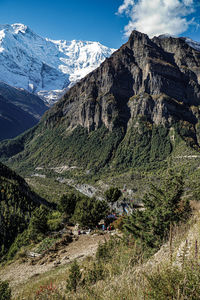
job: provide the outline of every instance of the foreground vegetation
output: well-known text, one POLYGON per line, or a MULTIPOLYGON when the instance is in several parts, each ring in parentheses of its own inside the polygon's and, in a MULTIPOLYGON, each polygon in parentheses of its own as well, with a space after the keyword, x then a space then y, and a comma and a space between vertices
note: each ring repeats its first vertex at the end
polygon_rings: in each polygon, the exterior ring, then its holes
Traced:
POLYGON ((199 244, 200 222, 200 216, 198 215, 183 227, 173 227, 172 241, 165 244, 156 255, 149 258, 150 254, 147 249, 144 250, 139 243, 129 236, 112 238, 109 242, 99 246, 95 258, 89 257, 82 262, 75 261, 69 266, 63 266, 33 279, 26 283, 21 292, 16 294, 16 299, 100 299, 131 299, 159 299, 198 299, 200 294, 199 285, 200 274, 199 265, 199 255, 195 249, 195 245, 199 244), (184 246, 181 248, 182 252, 182 256, 176 256, 180 250, 181 243, 191 237, 191 233, 193 235, 191 241, 191 248, 189 256, 184 246))
MULTIPOLYGON (((198 214, 194 217, 187 198, 183 197, 184 189, 184 183, 183 176, 170 170, 167 177, 161 186, 152 185, 150 190, 143 200, 144 210, 134 210, 130 216, 120 218, 112 224, 117 230, 122 230, 123 234, 116 235, 104 244, 100 244, 95 257, 89 257, 83 261, 75 261, 69 265, 62 266, 27 282, 19 292, 13 291, 16 299, 119 299, 198 299, 200 295, 199 285, 200 273, 198 265, 199 261, 200 225, 200 218, 198 214)), ((32 234, 31 239, 37 241, 51 228, 57 229, 55 224, 60 224, 60 219, 73 220, 82 217, 82 226, 94 226, 99 221, 94 217, 90 219, 84 215, 82 207, 88 205, 96 205, 94 211, 107 212, 107 205, 102 209, 102 203, 99 207, 98 201, 93 199, 89 201, 88 197, 81 197, 77 194, 68 194, 61 197, 59 209, 49 216, 45 207, 37 207, 32 216, 27 233, 32 234)), ((116 201, 120 193, 112 187, 106 194, 107 200, 111 202, 116 201)), ((6 292, 10 293, 7 283, 3 283, 6 288, 6 292)), ((88 210, 92 212, 92 207, 88 210)))
POLYGON ((22 233, 27 227, 29 223, 31 215, 33 211, 37 207, 42 203, 48 204, 47 202, 32 191, 27 185, 24 179, 17 175, 16 173, 0 163, 0 234, 0 257, 6 253, 14 241, 18 234, 22 233))
MULTIPOLYGON (((109 201, 99 200, 94 198, 90 198, 80 193, 72 191, 62 195, 56 203, 52 202, 50 203, 46 201, 33 192, 22 178, 5 166, 0 164, 0 177, 1 181, 0 188, 0 207, 1 211, 0 220, 1 224, 0 249, 0 261, 8 261, 12 260, 22 247, 32 247, 43 240, 54 232, 63 229, 65 225, 69 224, 74 225, 78 223, 84 228, 88 228, 92 229, 96 227, 101 219, 105 218, 110 210, 109 205, 109 201)), ((114 196, 115 202, 120 195, 120 194, 114 196)), ((119 191, 118 189, 114 189, 113 192, 119 191)), ((110 194, 112 197, 112 192, 110 194)))

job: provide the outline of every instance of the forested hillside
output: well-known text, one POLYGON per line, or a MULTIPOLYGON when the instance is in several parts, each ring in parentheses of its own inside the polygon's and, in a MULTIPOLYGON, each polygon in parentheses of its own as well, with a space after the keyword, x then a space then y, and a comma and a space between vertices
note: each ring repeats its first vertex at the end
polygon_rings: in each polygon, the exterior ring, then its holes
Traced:
POLYGON ((47 203, 43 199, 33 192, 31 190, 23 178, 18 175, 13 171, 4 165, 0 163, 0 226, 0 232, 1 230, 0 239, 0 245, 1 255, 7 252, 7 251, 18 235, 18 234, 23 232, 27 227, 29 223, 31 215, 34 209, 43 203, 47 203))

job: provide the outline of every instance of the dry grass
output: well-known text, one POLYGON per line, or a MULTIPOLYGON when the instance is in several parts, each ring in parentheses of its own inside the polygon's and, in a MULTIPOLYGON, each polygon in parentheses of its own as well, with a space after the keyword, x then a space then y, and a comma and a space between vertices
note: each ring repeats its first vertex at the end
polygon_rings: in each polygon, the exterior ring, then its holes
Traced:
POLYGON ((190 203, 192 209, 196 214, 199 210, 200 212, 200 201, 198 201, 192 200, 190 203))
MULTIPOLYGON (((199 252, 200 244, 200 222, 199 203, 194 202, 192 205, 195 210, 195 214, 187 224, 174 227, 172 231, 172 243, 171 248, 169 242, 163 245, 157 253, 149 259, 145 261, 143 255, 134 242, 128 244, 123 242, 118 242, 117 246, 113 245, 114 249, 110 258, 103 261, 104 274, 106 275, 104 279, 98 281, 94 284, 88 283, 79 286, 76 293, 72 292, 66 292, 66 282, 69 275, 69 265, 63 265, 41 275, 33 277, 26 283, 22 286, 18 287, 20 291, 14 299, 20 300, 23 299, 59 299, 82 300, 128 300, 173 299, 163 293, 165 284, 167 293, 173 293, 173 289, 175 290, 174 299, 196 299, 192 297, 198 293, 198 287, 195 280, 200 277, 199 271, 195 269, 194 277, 190 271, 200 262, 199 252), (49 286, 52 282, 59 293, 59 298, 53 294, 47 298, 37 298, 36 293, 40 288, 40 286, 49 286), (154 291, 157 287, 153 285, 156 278, 160 278, 160 288, 157 292, 161 298, 156 298, 154 291), (195 286, 194 291, 189 288, 192 283, 195 286), (188 289, 184 290, 184 279, 188 289), (181 282, 177 289, 176 280, 181 282), (187 293, 193 296, 184 296, 187 293)), ((94 258, 88 257, 79 263, 82 274, 82 279, 84 278, 94 262, 94 258)))

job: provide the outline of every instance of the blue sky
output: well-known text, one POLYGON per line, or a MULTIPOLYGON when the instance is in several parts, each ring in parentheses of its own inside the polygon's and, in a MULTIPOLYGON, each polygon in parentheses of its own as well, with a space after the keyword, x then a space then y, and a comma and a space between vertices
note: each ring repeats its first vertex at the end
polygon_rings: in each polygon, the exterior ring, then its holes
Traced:
POLYGON ((22 23, 29 26, 35 32, 44 37, 48 37, 54 39, 60 39, 73 40, 71 39, 98 41, 105 45, 116 48, 120 47, 127 39, 130 32, 134 29, 145 32, 151 36, 162 33, 167 33, 184 36, 188 36, 200 42, 200 29, 198 25, 200 22, 200 0, 75 0, 71 1, 65 0, 0 0, 0 23, 5 24, 22 23))

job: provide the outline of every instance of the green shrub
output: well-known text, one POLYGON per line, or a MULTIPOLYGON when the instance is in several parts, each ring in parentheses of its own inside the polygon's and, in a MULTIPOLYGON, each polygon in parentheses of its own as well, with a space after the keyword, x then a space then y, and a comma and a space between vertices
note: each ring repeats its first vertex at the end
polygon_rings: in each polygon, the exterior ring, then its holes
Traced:
POLYGON ((108 241, 105 241, 105 243, 99 244, 96 254, 96 258, 98 262, 108 261, 113 257, 116 250, 117 245, 119 245, 120 241, 113 237, 108 241))
POLYGON ((46 238, 42 240, 42 241, 38 246, 35 251, 35 252, 43 254, 42 253, 49 249, 55 244, 57 240, 56 238, 46 237, 46 238))
POLYGON ((70 272, 66 287, 67 291, 72 291, 76 292, 77 288, 80 284, 81 280, 81 274, 79 266, 76 260, 72 263, 72 264, 69 271, 70 272))
POLYGON ((6 281, 0 281, 0 299, 3 300, 7 300, 11 299, 11 290, 9 286, 9 283, 6 281))
POLYGON ((146 295, 147 299, 157 300, 164 299, 166 300, 177 299, 195 300, 200 299, 200 284, 199 286, 200 278, 200 273, 199 266, 194 267, 192 265, 182 270, 178 268, 173 267, 164 268, 164 270, 156 272, 150 275, 148 274, 145 275, 147 282, 146 295))
POLYGON ((86 283, 93 284, 95 284, 97 281, 102 280, 105 278, 105 274, 103 266, 104 265, 100 262, 96 262, 98 263, 93 262, 92 266, 88 269, 86 273, 85 278, 86 283))
POLYGON ((57 211, 55 211, 51 212, 48 216, 47 225, 49 230, 52 231, 57 231, 63 228, 62 220, 63 221, 62 215, 61 213, 57 211))

